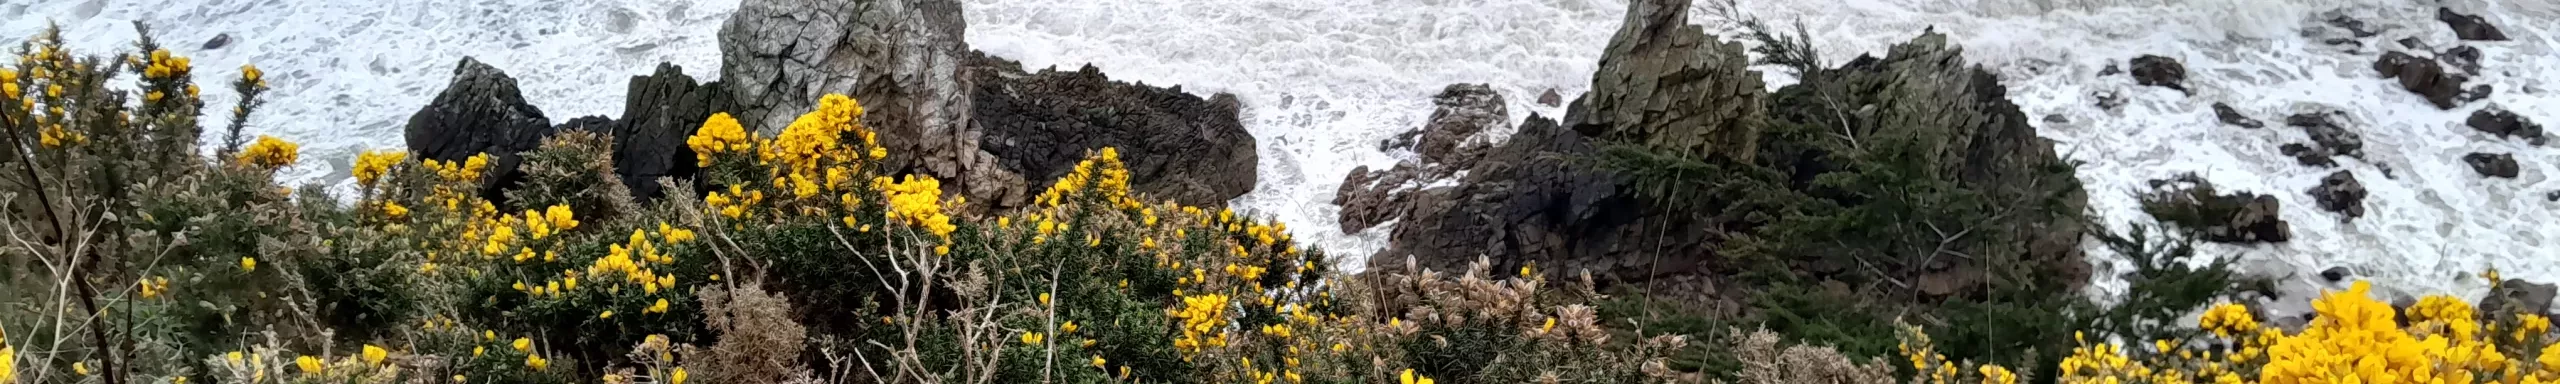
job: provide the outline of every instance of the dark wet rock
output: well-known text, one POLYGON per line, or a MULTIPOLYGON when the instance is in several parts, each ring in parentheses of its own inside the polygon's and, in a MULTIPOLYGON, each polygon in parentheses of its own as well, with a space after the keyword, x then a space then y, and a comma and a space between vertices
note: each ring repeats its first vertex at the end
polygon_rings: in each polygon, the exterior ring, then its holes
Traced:
POLYGON ((2459 69, 2465 73, 2476 75, 2480 73, 2480 61, 2482 57, 2482 53, 2478 48, 2470 46, 2459 46, 2447 50, 2437 55, 2438 60, 2448 66, 2459 69))
POLYGON ((2242 114, 2234 108, 2224 103, 2217 102, 2211 106, 2215 113, 2218 120, 2225 124, 2247 128, 2255 129, 2264 127, 2264 123, 2258 120, 2242 114))
POLYGON ((2320 272, 2320 276, 2327 282, 2336 283, 2341 282, 2345 279, 2354 275, 2350 270, 2344 267, 2331 267, 2320 272))
POLYGON ((2068 123, 2069 119, 2059 114, 2049 114, 2042 118, 2042 121, 2049 123, 2058 124, 2068 123))
POLYGON ((2100 109, 2112 111, 2117 109, 2128 102, 2125 97, 2114 91, 2101 91, 2093 95, 2097 101, 2094 105, 2100 109))
POLYGON ((2287 125, 2300 128, 2316 143, 2325 150, 2337 155, 2361 158, 2363 142, 2360 135, 2345 127, 2349 120, 2345 112, 2334 110, 2304 113, 2289 116, 2286 121, 2287 125))
POLYGON ((2465 76, 2446 72, 2442 65, 2434 60, 2419 57, 2395 51, 2383 54, 2374 64, 2374 69, 2387 79, 2396 77, 2402 87, 2421 96, 2440 109, 2454 109, 2462 103, 2456 98, 2466 91, 2462 85, 2469 80, 2465 76))
POLYGON ((2280 218, 2281 202, 2274 196, 2245 192, 2221 193, 2209 183, 2191 173, 2174 178, 2151 181, 2152 191, 2142 196, 2142 209, 2158 220, 2192 230, 2201 240, 2229 243, 2287 242, 2291 235, 2289 224, 2280 218))
POLYGON ((1420 168, 1403 164, 1384 170, 1373 170, 1366 166, 1359 167, 1351 172, 1337 189, 1332 203, 1342 208, 1336 220, 1344 232, 1353 233, 1363 231, 1378 224, 1402 218, 1409 209, 1420 168))
POLYGON ((2560 202, 2560 191, 2554 191, 2546 193, 2546 201, 2560 202))
POLYGON ((2466 125, 2482 132, 2504 138, 2512 137, 2520 138, 2533 145, 2542 145, 2547 141, 2542 127, 2538 124, 2514 113, 2495 105, 2476 111, 2465 120, 2466 125))
POLYGON ((2437 19, 2453 30, 2460 39, 2478 41, 2504 41, 2509 39, 2499 28, 2490 24, 2481 16, 2460 14, 2450 9, 2440 7, 2437 14, 2437 19))
POLYGON ((2331 26, 2343 29, 2349 32, 2356 38, 2365 38, 2380 35, 2379 29, 2343 13, 2332 11, 2326 23, 2331 26))
POLYGON ((207 50, 212 50, 224 48, 228 46, 233 42, 233 38, 226 33, 220 33, 203 44, 200 49, 207 50))
POLYGON ((1551 107, 1561 106, 1563 102, 1562 96, 1555 88, 1549 88, 1539 96, 1536 102, 1541 105, 1551 107))
MULTIPOLYGON (((1070 72, 1052 69, 1024 73, 1018 63, 971 52, 965 61, 972 90, 970 132, 981 135, 978 150, 992 155, 1001 172, 1021 175, 1032 186, 1045 186, 1068 174, 1089 151, 1115 147, 1130 173, 1132 191, 1193 206, 1220 205, 1251 190, 1258 180, 1255 140, 1240 122, 1240 106, 1232 95, 1218 94, 1204 98, 1180 90, 1111 80, 1090 64, 1070 72)), ((989 200, 999 207, 1015 206, 1028 200, 989 200)), ((1029 186, 1006 186, 1006 191, 1029 186)))
POLYGON ((690 179, 698 170, 697 158, 685 142, 711 115, 730 110, 730 94, 718 82, 698 83, 680 67, 662 62, 651 75, 633 77, 628 81, 627 95, 619 122, 610 133, 613 140, 615 169, 633 196, 644 200, 662 196, 659 178, 690 179))
POLYGON ((2328 149, 2321 147, 2315 147, 2300 143, 2288 143, 2281 146, 2280 150, 2283 155, 2296 158, 2298 163, 2302 165, 2318 167, 2332 167, 2337 165, 2333 158, 2336 154, 2328 149))
POLYGON ((1424 163, 1462 163, 1480 155, 1482 145, 1468 142, 1481 132, 1506 127, 1509 121, 1506 104, 1501 96, 1486 84, 1454 84, 1447 87, 1433 99, 1437 108, 1427 121, 1415 145, 1415 151, 1424 163))
POLYGON ((2520 174, 2520 166, 2512 154, 2475 152, 2462 157, 2463 161, 2478 173, 2486 177, 2515 178, 2520 174))
POLYGON ((2187 72, 2183 64, 2175 59, 2153 55, 2144 55, 2131 60, 2133 76, 2139 84, 2149 86, 2158 86, 2188 92, 2185 83, 2187 72))
POLYGON ((2494 314, 2505 313, 2548 314, 2553 299, 2560 296, 2560 287, 2551 284, 2535 283, 2519 279, 2508 279, 2495 287, 2480 300, 2479 313, 2490 313, 2494 314))
POLYGON ((540 110, 524 100, 515 80, 500 70, 465 56, 456 66, 450 84, 428 104, 410 117, 404 130, 406 146, 420 160, 458 161, 483 153, 491 154, 488 182, 481 189, 481 195, 494 201, 505 201, 499 191, 521 181, 519 152, 534 149, 553 132, 553 126, 540 110))
POLYGON ((2423 50, 2428 49, 2428 45, 2421 39, 2416 37, 2407 37, 2396 41, 2400 45, 2402 49, 2417 50, 2423 50))
POLYGON ((2323 209, 2340 213, 2348 220, 2363 216, 2366 210, 2363 201, 2368 194, 2366 190, 2350 171, 2339 170, 2323 178, 2321 184, 2312 188, 2309 192, 2323 209))
POLYGON ((2102 77, 2124 73, 2122 69, 2118 64, 2111 62, 2102 68, 2098 75, 2102 77))

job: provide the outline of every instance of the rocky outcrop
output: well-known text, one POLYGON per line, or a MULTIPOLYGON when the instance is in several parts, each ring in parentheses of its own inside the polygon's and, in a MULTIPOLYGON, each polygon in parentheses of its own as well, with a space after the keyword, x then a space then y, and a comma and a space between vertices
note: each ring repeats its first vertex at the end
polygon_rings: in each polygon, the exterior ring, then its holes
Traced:
MULTIPOLYGON (((1594 154, 1594 149, 1583 137, 1542 116, 1531 115, 1505 143, 1488 151, 1485 157, 1466 169, 1466 175, 1451 186, 1411 192, 1406 213, 1391 236, 1391 248, 1369 262, 1374 266, 1403 262, 1408 255, 1427 268, 1447 270, 1484 256, 1509 266, 1532 261, 1559 271, 1589 271, 1605 279, 1626 279, 1661 272, 1693 270, 1697 258, 1676 258, 1654 270, 1632 251, 1679 239, 1651 236, 1658 230, 1644 224, 1662 224, 1658 221, 1636 222, 1641 206, 1618 190, 1619 180, 1606 172, 1570 164, 1570 157, 1594 154)), ((1705 252, 1695 240, 1680 240, 1688 246, 1675 245, 1667 251, 1705 252)))
POLYGON ((536 148, 542 139, 554 132, 554 128, 541 111, 524 100, 515 80, 496 68, 466 56, 455 66, 450 84, 428 104, 410 117, 404 129, 406 147, 420 160, 459 161, 485 152, 492 155, 488 179, 480 194, 494 201, 505 201, 498 191, 521 180, 519 152, 536 148))
POLYGON ((1632 139, 1654 147, 1673 148, 1697 158, 1720 157, 1748 163, 1754 156, 1765 112, 1759 99, 1765 95, 1762 79, 1756 71, 1728 69, 1747 67, 1750 59, 1739 42, 1721 42, 1687 20, 1690 0, 1632 1, 1622 25, 1605 48, 1590 90, 1569 105, 1562 125, 1587 137, 1609 140, 1632 139))
MULTIPOLYGON (((993 156, 1000 171, 1018 174, 1042 188, 1067 173, 1089 151, 1104 147, 1116 147, 1131 175, 1132 190, 1190 205, 1218 205, 1250 191, 1257 182, 1256 140, 1243 127, 1239 117, 1240 104, 1232 95, 1218 94, 1205 98, 1183 92, 1179 87, 1167 88, 1113 81, 1090 64, 1072 72, 1050 69, 1028 74, 1015 62, 971 52, 964 61, 971 91, 970 132, 980 136, 978 149, 993 156)), ((989 199, 1001 206, 1012 206, 1028 200, 989 199)))
POLYGON ((2290 225, 2280 218, 2281 204, 2277 197, 2246 192, 2220 193, 2209 183, 2189 173, 2176 178, 2150 181, 2153 190, 2142 197, 2142 209, 2160 222, 2175 224, 2193 231, 2200 240, 2229 243, 2285 242, 2290 240, 2290 225))
POLYGON ((2452 29, 2461 40, 2489 41, 2504 41, 2509 39, 2500 29, 2486 22, 2485 18, 2475 15, 2467 15, 2455 12, 2449 8, 2440 7, 2437 13, 2437 19, 2452 29))
POLYGON ((2459 70, 2464 73, 2475 75, 2480 73, 2480 61, 2482 57, 2482 53, 2478 48, 2470 46, 2458 46, 2440 53, 2436 56, 2442 64, 2459 70))
POLYGON ((2466 89, 2463 85, 2469 80, 2466 76, 2447 72, 2442 64, 2435 60, 2417 57, 2406 53, 2394 51, 2382 55, 2372 67, 2386 79, 2396 78, 2403 88, 2421 96, 2440 109, 2453 109, 2467 102, 2485 98, 2491 90, 2486 84, 2466 89))
POLYGON ((2531 282, 2520 279, 2508 279, 2498 284, 2479 301, 2481 313, 2502 314, 2511 313, 2534 314, 2548 314, 2554 297, 2560 297, 2560 286, 2531 282))
POLYGON ((2300 143, 2288 143, 2280 146, 2280 150, 2283 155, 2296 158, 2298 164, 2317 167, 2332 167, 2337 165, 2333 158, 2336 154, 2325 147, 2315 147, 2300 143))
POLYGON ((2466 119, 2465 124, 2476 130, 2503 138, 2513 137, 2524 139, 2527 143, 2538 146, 2546 143, 2547 139, 2542 127, 2538 124, 2501 107, 2493 106, 2476 111, 2466 119))
POLYGON ((2495 153, 2473 152, 2462 157, 2463 162, 2480 174, 2486 177, 2507 178, 2516 178, 2520 173, 2520 166, 2512 154, 2502 153, 2495 153))
POLYGON ((1358 232, 1384 222, 1401 219, 1411 210, 1412 198, 1426 185, 1455 181, 1455 173, 1475 167, 1489 147, 1469 140, 1477 133, 1508 128, 1507 106, 1502 96, 1485 84, 1452 84, 1434 97, 1435 111, 1425 125, 1418 130, 1399 135, 1400 140, 1391 140, 1383 150, 1414 150, 1419 161, 1404 161, 1386 169, 1373 170, 1365 165, 1353 170, 1337 190, 1333 203, 1342 208, 1337 221, 1346 232, 1358 232))
POLYGON ((2363 216, 2365 212, 2363 201, 2368 194, 2366 190, 2351 172, 2341 169, 2323 178, 2321 184, 2312 188, 2308 193, 2313 196, 2321 208, 2342 214, 2347 221, 2363 216))
POLYGON ((2175 59, 2153 55, 2144 55, 2131 60, 2132 74, 2139 84, 2147 86, 2158 86, 2188 92, 2183 83, 2186 79, 2186 68, 2175 59))
POLYGON ((2286 118, 2287 125, 2303 129, 2322 150, 2336 155, 2362 158, 2362 136, 2343 126, 2350 120, 2344 111, 2330 109, 2321 111, 2296 114, 2286 118))
POLYGON ((625 185, 635 197, 646 199, 662 196, 659 178, 688 179, 698 171, 696 158, 685 142, 712 114, 731 110, 730 94, 719 82, 699 83, 676 65, 661 63, 650 76, 633 76, 629 81, 620 120, 612 129, 615 168, 625 185))
POLYGON ((943 178, 944 187, 990 203, 1027 201, 1022 175, 1002 169, 997 157, 980 149, 980 134, 970 130, 971 89, 964 61, 969 52, 963 39, 965 26, 958 0, 750 0, 742 2, 717 35, 722 53, 722 79, 735 103, 733 114, 747 127, 763 132, 777 132, 826 94, 845 94, 859 100, 865 108, 864 124, 878 132, 891 157, 885 161, 892 171, 919 172, 943 178))
POLYGON ((2242 114, 2234 108, 2224 103, 2216 102, 2210 107, 2215 111, 2216 116, 2222 123, 2252 129, 2261 128, 2265 125, 2260 121, 2242 114))

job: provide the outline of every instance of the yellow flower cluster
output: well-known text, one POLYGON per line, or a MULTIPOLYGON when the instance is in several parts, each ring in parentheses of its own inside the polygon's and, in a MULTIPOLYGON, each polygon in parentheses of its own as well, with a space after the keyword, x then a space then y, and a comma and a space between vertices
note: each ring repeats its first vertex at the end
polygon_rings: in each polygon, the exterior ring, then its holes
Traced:
POLYGON ((140 297, 146 299, 150 299, 155 298, 168 291, 169 279, 164 276, 159 277, 141 279, 137 284, 140 297))
POLYGON ((421 165, 427 169, 434 172, 441 178, 449 182, 477 182, 491 163, 487 153, 475 155, 460 161, 441 161, 430 159, 422 161, 421 165))
POLYGON ((298 144, 269 136, 261 135, 255 142, 246 148, 238 155, 236 160, 240 163, 266 169, 273 169, 294 163, 298 158, 298 144))
MULTIPOLYGON (((57 123, 49 125, 39 133, 39 143, 46 148, 58 148, 68 145, 86 144, 87 138, 84 134, 67 130, 62 124, 57 123)), ((58 89, 59 85, 53 87, 58 89)))
MULTIPOLYGON (((592 280, 609 282, 616 277, 625 285, 638 287, 646 294, 656 295, 659 291, 676 289, 677 278, 671 273, 659 273, 650 269, 649 265, 666 265, 676 262, 676 257, 661 252, 657 242, 651 241, 645 231, 635 230, 624 244, 610 244, 608 255, 595 260, 585 271, 592 280)), ((669 245, 681 244, 695 238, 690 230, 677 229, 664 223, 660 223, 660 239, 669 245)), ((662 299, 646 311, 652 313, 666 312, 667 302, 662 299)), ((607 288, 618 292, 622 285, 614 285, 607 288)))
POLYGON ((2260 382, 2272 384, 2353 382, 2393 383, 2467 382, 2508 368, 2508 363, 2492 344, 2471 337, 2462 329, 2478 329, 2471 307, 2457 300, 2421 299, 2433 307, 2420 309, 2437 318, 2418 319, 2413 315, 2411 329, 2450 329, 2446 332, 2413 332, 2401 328, 2395 319, 2393 307, 2369 297, 2370 283, 2359 281, 2344 293, 2332 292, 2312 302, 2318 317, 2299 334, 2285 335, 2265 348, 2269 360, 2261 371, 2260 382))
POLYGON ((886 176, 873 179, 873 186, 884 194, 889 209, 884 213, 889 220, 914 226, 947 240, 950 233, 957 229, 951 222, 951 218, 943 212, 942 192, 939 181, 932 178, 910 175, 901 181, 893 182, 886 176))
POLYGON ((183 76, 191 70, 191 62, 187 57, 173 55, 166 49, 159 49, 150 53, 148 61, 144 69, 144 77, 148 79, 164 79, 183 76))
POLYGON ((715 156, 724 153, 744 153, 753 149, 750 135, 746 132, 741 124, 726 112, 711 115, 697 132, 687 139, 687 145, 696 153, 699 166, 707 167, 711 165, 715 156))
POLYGON ((1141 205, 1129 196, 1129 176, 1115 147, 1104 147, 1092 156, 1078 163, 1069 174, 1063 176, 1039 196, 1035 198, 1035 202, 1044 206, 1056 207, 1066 198, 1080 195, 1088 191, 1094 192, 1097 197, 1121 209, 1134 208, 1141 205))
POLYGON ((0 384, 17 384, 17 379, 15 366, 16 358, 15 348, 8 343, 5 331, 0 331, 0 384))
MULTIPOLYGON (((1926 378, 1925 382, 1929 384, 1979 383, 1984 384, 2017 384, 2018 376, 2008 368, 1994 364, 1983 364, 1977 365, 1967 362, 1962 364, 1936 352, 1931 338, 1917 327, 1905 326, 1898 331, 1899 342, 1897 349, 1915 371, 1926 378)), ((2065 360, 2065 366, 2075 363, 2065 360)))
POLYGON ((1197 354, 1204 348, 1224 347, 1228 341, 1225 332, 1228 319, 1227 315, 1230 300, 1228 296, 1221 294, 1201 294, 1182 297, 1182 306, 1167 315, 1181 321, 1181 336, 1175 340, 1174 344, 1177 349, 1189 354, 1197 354))
POLYGON ((781 165, 788 174, 799 175, 814 173, 820 168, 822 159, 838 163, 852 163, 864 155, 841 143, 841 139, 848 134, 860 137, 868 144, 876 143, 876 134, 862 127, 858 121, 864 112, 858 101, 840 94, 829 94, 822 97, 814 111, 800 115, 778 135, 759 157, 767 163, 781 165))
POLYGON ((745 218, 751 207, 761 202, 765 199, 762 190, 746 190, 740 185, 731 185, 726 194, 716 191, 710 193, 704 198, 707 205, 725 217, 733 219, 745 218))
POLYGON ((385 151, 367 150, 360 153, 354 162, 351 173, 359 185, 369 187, 388 173, 392 167, 406 159, 407 153, 400 151, 385 151))
POLYGON ((241 68, 241 79, 246 82, 257 88, 266 88, 267 84, 263 79, 263 72, 253 64, 244 64, 241 68))
POLYGON ((2260 325, 2246 307, 2238 304, 2224 303, 2212 307, 2201 316, 2199 321, 2201 329, 2211 332, 2220 337, 2227 338, 2256 334, 2260 325))

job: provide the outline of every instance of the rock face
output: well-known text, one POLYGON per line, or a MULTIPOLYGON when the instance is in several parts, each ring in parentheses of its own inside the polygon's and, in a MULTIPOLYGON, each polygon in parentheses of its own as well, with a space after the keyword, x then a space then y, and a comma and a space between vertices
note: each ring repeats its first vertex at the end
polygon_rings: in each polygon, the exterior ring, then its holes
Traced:
MULTIPOLYGON (((1423 267, 1447 271, 1483 256, 1511 265, 1530 260, 1565 271, 1588 270, 1604 278, 1629 278, 1662 271, 1684 271, 1695 265, 1694 259, 1680 258, 1651 271, 1635 257, 1617 257, 1637 245, 1629 237, 1655 230, 1644 225, 1631 223, 1642 209, 1633 199, 1618 192, 1618 180, 1607 173, 1568 164, 1570 156, 1594 154, 1594 149, 1580 134, 1564 129, 1546 117, 1531 115, 1507 142, 1488 151, 1484 158, 1466 170, 1467 175, 1452 186, 1413 191, 1406 214, 1391 236, 1391 248, 1369 262, 1377 266, 1403 262, 1401 255, 1411 255, 1423 267)), ((1672 247, 1689 252, 1705 252, 1694 244, 1672 247)))
POLYGON ((2360 217, 2366 212, 2362 200, 2369 194, 2350 171, 2340 170, 2323 178, 2321 185, 2313 187, 2309 192, 2323 209, 2343 214, 2349 220, 2360 217))
POLYGON ((2475 112, 2466 119, 2466 125, 2482 132, 2502 137, 2520 137, 2530 144, 2539 146, 2545 144, 2547 139, 2540 125, 2514 113, 2497 106, 2492 106, 2475 112))
POLYGON ((2182 84, 2186 78, 2186 70, 2182 64, 2175 59, 2153 55, 2144 55, 2131 60, 2133 77, 2142 85, 2151 86, 2158 86, 2186 92, 2189 90, 2182 84))
POLYGON ((456 65, 452 81, 432 102, 411 116, 404 130, 406 147, 421 160, 457 161, 482 153, 492 154, 489 182, 482 188, 481 195, 494 201, 505 201, 498 191, 521 180, 519 152, 533 149, 555 129, 541 111, 524 100, 514 79, 498 69, 466 57, 456 65))
POLYGON ((925 173, 942 178, 945 186, 982 201, 1011 202, 1027 201, 1022 175, 1002 169, 995 156, 979 149, 980 134, 970 130, 971 89, 966 79, 964 27, 960 4, 955 0, 751 0, 742 2, 717 35, 723 58, 722 79, 736 104, 732 113, 744 125, 761 132, 777 132, 826 94, 845 94, 859 100, 865 108, 864 124, 878 132, 891 155, 887 162, 891 169, 925 173))
POLYGON ((1551 107, 1560 106, 1563 101, 1562 96, 1556 89, 1550 88, 1540 95, 1536 101, 1538 104, 1551 107))
POLYGON ((2333 157, 2335 153, 2323 147, 2315 147, 2300 143, 2288 143, 2280 146, 2280 151, 2284 155, 2296 158, 2298 164, 2317 167, 2331 167, 2336 165, 2333 157))
POLYGON ((2252 129, 2261 128, 2264 126, 2263 122, 2242 114, 2234 108, 2224 103, 2217 102, 2211 105, 2215 112, 2217 119, 2226 124, 2252 129))
POLYGON ((1496 128, 1508 124, 1507 108, 1501 96, 1485 84, 1456 84, 1447 87, 1433 99, 1437 108, 1422 131, 1414 149, 1425 163, 1463 163, 1478 155, 1482 149, 1469 145, 1469 139, 1490 128, 1496 128))
POLYGON ((645 199, 663 196, 658 180, 661 176, 687 180, 698 171, 696 159, 685 142, 712 114, 730 110, 730 95, 719 82, 699 83, 677 66, 662 62, 650 76, 633 76, 627 86, 627 96, 620 119, 610 132, 614 140, 615 169, 634 196, 645 199))
POLYGON ((2337 155, 2355 157, 2361 157, 2362 140, 2360 135, 2342 126, 2349 120, 2345 112, 2332 109, 2323 111, 2297 114, 2290 116, 2286 119, 2287 125, 2303 129, 2324 151, 2337 155))
POLYGON ((2438 20, 2447 24, 2457 35, 2461 40, 2490 41, 2504 41, 2509 39, 2496 27, 2487 23, 2483 17, 2472 15, 2464 15, 2447 8, 2440 7, 2437 16, 2438 20))
POLYGON ((2520 175, 2520 166, 2512 154, 2475 152, 2463 156, 2462 160, 2479 174, 2487 177, 2508 178, 2512 179, 2520 175))
POLYGON ((1698 158, 1721 157, 1748 163, 1756 152, 1760 123, 1766 114, 1759 100, 1765 91, 1757 71, 1731 71, 1723 69, 1747 67, 1749 59, 1739 42, 1720 42, 1686 20, 1690 2, 1686 0, 1632 1, 1622 25, 1605 49, 1590 91, 1569 104, 1563 125, 1588 137, 1607 139, 1635 138, 1655 147, 1674 148, 1698 158))
POLYGON ((2481 313, 2515 313, 2548 314, 2553 299, 2560 296, 2560 286, 2530 282, 2519 279, 2508 279, 2498 285, 2479 301, 2481 313), (2519 307, 2509 309, 2508 305, 2515 305, 2519 307))
MULTIPOLYGON (((1089 150, 1115 146, 1131 174, 1132 190, 1192 205, 1218 205, 1252 190, 1257 181, 1255 139, 1241 126, 1238 101, 1231 95, 1217 94, 1205 99, 1180 90, 1112 81, 1092 65, 1073 71, 1044 70, 1026 74, 1017 63, 972 52, 966 61, 972 87, 971 130, 981 136, 979 149, 993 155, 1000 170, 1022 175, 1038 189, 1067 174, 1089 150)), ((1010 207, 1028 200, 990 200, 1010 207)))
POLYGON ((2458 74, 2447 73, 2442 65, 2436 61, 2394 51, 2382 55, 2373 66, 2384 78, 2397 78, 2402 87, 2421 96, 2440 109, 2454 109, 2464 102, 2487 96, 2488 90, 2484 88, 2464 89, 2463 85, 2469 78, 2458 74))

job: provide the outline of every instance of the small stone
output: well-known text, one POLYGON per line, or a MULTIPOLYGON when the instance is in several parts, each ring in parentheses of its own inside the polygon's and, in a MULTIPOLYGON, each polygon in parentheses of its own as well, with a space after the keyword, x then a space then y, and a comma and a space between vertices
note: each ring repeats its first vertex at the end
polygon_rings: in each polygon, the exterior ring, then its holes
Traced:
POLYGON ((2116 63, 2110 62, 2099 72, 2099 76, 2110 76, 2123 73, 2123 70, 2116 63))
POLYGON ((2458 46, 2438 54, 2438 60, 2447 65, 2460 69, 2465 73, 2478 74, 2480 69, 2480 61, 2482 57, 2482 53, 2478 48, 2470 46, 2458 46))
POLYGON ((232 37, 225 33, 219 34, 202 45, 202 50, 212 50, 224 48, 232 42, 232 37))
POLYGON ((2300 143, 2289 143, 2281 146, 2280 149, 2282 154, 2296 158, 2298 163, 2305 166, 2322 167, 2331 167, 2336 166, 2333 153, 2324 148, 2319 148, 2300 143))
POLYGON ((2404 49, 2421 50, 2426 49, 2427 47, 2423 40, 2416 37, 2407 37, 2397 41, 2404 49))
POLYGON ((2104 110, 2115 110, 2128 102, 2117 93, 2112 91, 2105 92, 2101 92, 2095 95, 2097 100, 2095 106, 2104 110))
POLYGON ((2473 152, 2462 157, 2463 161, 2478 173, 2486 177, 2515 178, 2520 174, 2520 167, 2512 154, 2473 152))
POLYGON ((2353 275, 2346 267, 2332 267, 2320 272, 2320 276, 2326 281, 2333 283, 2340 282, 2353 275))
POLYGON ((2457 35, 2461 40, 2488 41, 2504 41, 2509 39, 2499 28, 2487 23, 2483 17, 2475 15, 2464 15, 2447 8, 2440 7, 2437 16, 2438 20, 2447 24, 2457 35))
POLYGON ((2350 171, 2340 170, 2322 179, 2321 185, 2313 187, 2309 192, 2323 209, 2343 214, 2346 221, 2363 216, 2366 210, 2362 203, 2368 192, 2350 171))
POLYGON ((2059 114, 2050 114, 2045 116, 2042 120, 2048 123, 2060 124, 2064 123, 2068 123, 2069 120, 2065 117, 2059 114))
POLYGON ((1538 97, 1537 102, 1541 105, 1551 107, 1561 106, 1562 101, 1562 97, 1556 88, 1548 88, 1538 97))
POLYGON ((2351 33, 2355 38, 2363 38, 2375 36, 2379 34, 2379 30, 2369 27, 2367 23, 2353 18, 2341 12, 2333 12, 2333 16, 2327 23, 2332 26, 2345 29, 2351 33))
POLYGON ((2504 138, 2509 137, 2523 138, 2530 144, 2539 146, 2545 143, 2546 138, 2542 127, 2538 124, 2493 104, 2491 107, 2476 111, 2465 120, 2466 125, 2483 132, 2504 138))
POLYGON ((2328 110, 2327 111, 2297 114, 2287 118, 2288 125, 2300 128, 2325 150, 2336 155, 2361 157, 2362 140, 2360 135, 2344 127, 2343 123, 2348 119, 2344 111, 2328 110))
POLYGON ((2554 191, 2546 193, 2546 201, 2560 202, 2560 191, 2554 191))
POLYGON ((2250 129, 2262 128, 2265 125, 2261 121, 2245 116, 2232 107, 2224 103, 2218 102, 2211 105, 2218 119, 2223 123, 2250 129))

